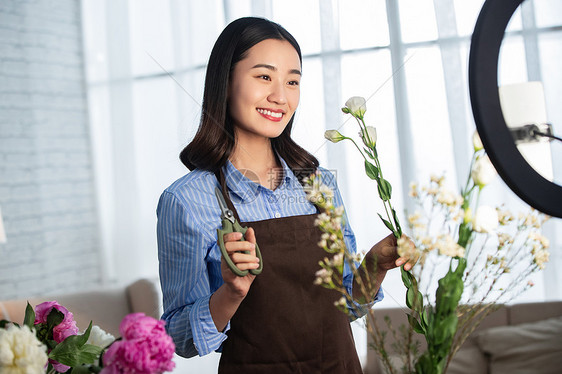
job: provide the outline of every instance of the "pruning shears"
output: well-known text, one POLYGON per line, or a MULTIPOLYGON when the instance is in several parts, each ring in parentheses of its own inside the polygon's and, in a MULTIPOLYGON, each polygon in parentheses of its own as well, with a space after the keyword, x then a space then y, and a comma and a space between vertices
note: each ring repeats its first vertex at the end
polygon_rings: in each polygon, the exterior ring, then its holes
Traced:
MULTIPOLYGON (((234 216, 233 212, 228 207, 221 191, 217 186, 215 192, 221 211, 222 228, 217 229, 218 241, 222 256, 233 273, 241 277, 246 276, 249 272, 254 275, 257 275, 261 273, 263 268, 263 263, 261 253, 257 244, 255 246, 256 255, 259 259, 259 267, 256 269, 244 270, 240 270, 234 263, 226 250, 224 242, 224 234, 235 232, 239 232, 243 235, 240 241, 245 241, 245 235, 248 228, 246 227, 242 227, 234 216)), ((249 254, 249 251, 243 251, 244 253, 249 254)))

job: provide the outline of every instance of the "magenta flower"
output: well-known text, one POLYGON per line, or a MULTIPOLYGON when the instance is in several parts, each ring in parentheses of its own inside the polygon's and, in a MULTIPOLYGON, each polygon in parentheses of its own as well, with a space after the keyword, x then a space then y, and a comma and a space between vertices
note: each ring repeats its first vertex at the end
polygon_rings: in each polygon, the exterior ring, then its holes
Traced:
POLYGON ((126 316, 121 323, 120 330, 123 340, 115 341, 104 354, 103 359, 104 368, 102 374, 118 374, 125 373, 148 374, 159 374, 164 372, 173 370, 175 364, 172 360, 175 349, 175 346, 171 338, 166 332, 164 326, 164 321, 158 320, 140 313, 134 313, 126 316))
MULTIPOLYGON (((51 301, 42 303, 36 306, 35 311, 36 316, 35 318, 34 325, 47 323, 47 317, 53 308, 63 313, 64 317, 63 321, 58 325, 53 328, 53 339, 58 343, 62 342, 69 336, 78 334, 79 330, 73 318, 73 314, 64 307, 55 301, 51 301)), ((59 363, 56 361, 49 359, 49 361, 58 372, 63 373, 69 370, 70 367, 59 363)))
POLYGON ((79 330, 73 318, 73 314, 55 301, 51 301, 42 303, 36 306, 35 310, 36 316, 34 324, 47 323, 47 317, 53 308, 63 313, 64 317, 63 321, 58 325, 53 328, 53 339, 58 343, 62 342, 69 336, 78 334, 79 330))

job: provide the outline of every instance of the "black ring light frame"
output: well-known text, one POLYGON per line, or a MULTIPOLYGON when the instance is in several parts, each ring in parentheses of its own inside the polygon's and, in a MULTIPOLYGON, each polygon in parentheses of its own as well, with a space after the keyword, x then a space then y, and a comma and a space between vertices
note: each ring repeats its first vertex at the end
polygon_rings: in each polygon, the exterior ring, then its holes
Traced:
POLYGON ((472 36, 469 60, 469 86, 472 109, 477 129, 489 157, 502 179, 520 198, 533 207, 549 215, 562 218, 562 187, 544 178, 531 167, 517 148, 503 116, 498 91, 498 62, 500 49, 507 24, 518 7, 524 0, 486 0, 479 16, 472 36))

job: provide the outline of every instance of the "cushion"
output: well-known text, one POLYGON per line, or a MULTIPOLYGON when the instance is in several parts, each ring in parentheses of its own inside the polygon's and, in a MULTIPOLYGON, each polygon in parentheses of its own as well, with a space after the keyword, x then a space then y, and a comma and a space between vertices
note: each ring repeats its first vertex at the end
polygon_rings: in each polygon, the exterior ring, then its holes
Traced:
POLYGON ((480 349, 490 357, 490 374, 502 374, 506 373, 513 374, 523 373, 546 374, 562 373, 562 317, 557 317, 535 322, 509 326, 501 326, 491 328, 475 333, 480 349))
POLYGON ((447 374, 463 374, 488 373, 488 362, 486 357, 476 344, 465 344, 453 357, 448 367, 447 374))

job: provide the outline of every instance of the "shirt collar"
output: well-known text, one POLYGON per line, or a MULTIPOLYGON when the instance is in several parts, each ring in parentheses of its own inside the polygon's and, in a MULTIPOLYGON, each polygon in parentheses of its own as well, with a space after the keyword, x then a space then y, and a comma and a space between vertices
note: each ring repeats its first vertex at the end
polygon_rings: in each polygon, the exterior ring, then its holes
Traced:
MULTIPOLYGON (((254 182, 240 171, 228 160, 224 168, 226 185, 230 191, 242 200, 245 201, 254 199, 259 193, 259 189, 264 187, 254 182)), ((284 159, 278 156, 280 162, 283 170, 284 175, 283 179, 277 189, 281 188, 285 188, 292 185, 295 180, 297 184, 299 183, 296 177, 286 163, 284 159)))

